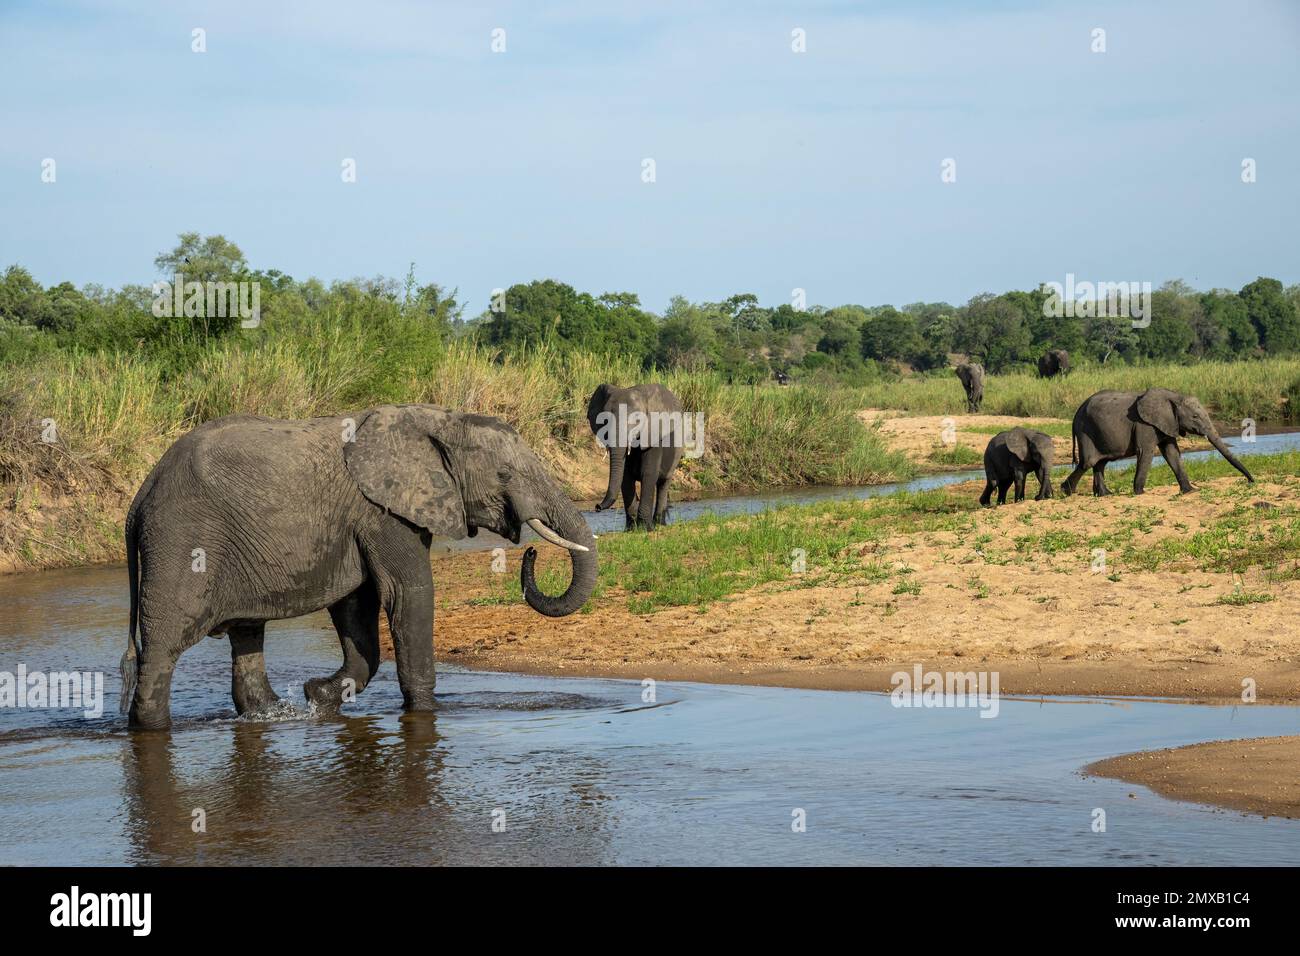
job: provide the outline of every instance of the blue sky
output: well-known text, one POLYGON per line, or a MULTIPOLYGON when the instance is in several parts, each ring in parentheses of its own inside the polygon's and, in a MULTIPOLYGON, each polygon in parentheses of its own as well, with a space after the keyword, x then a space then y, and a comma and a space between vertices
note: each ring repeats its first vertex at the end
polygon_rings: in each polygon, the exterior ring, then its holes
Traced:
POLYGON ((953 301, 1051 280, 1161 281, 1180 277, 1199 288, 1240 286, 1261 274, 1300 282, 1296 227, 1300 190, 1300 3, 672 3, 589 2, 444 4, 408 2, 0 2, 0 267, 18 261, 44 282, 151 282, 153 257, 182 231, 219 232, 239 243, 253 266, 330 279, 402 273, 413 259, 420 279, 458 287, 475 314, 494 287, 551 276, 593 293, 630 290, 658 312, 673 294, 713 301, 746 290, 775 305, 803 287, 811 304, 953 301), (1256 159, 1258 182, 1241 183, 1242 158, 1256 159), (190 52, 193 28, 206 29, 207 53, 190 52), (56 159, 57 183, 41 183, 41 161, 56 159), (357 183, 341 182, 342 159, 356 159, 357 183), (791 52, 793 29, 806 30, 807 53, 791 52), (956 159, 956 183, 941 182, 941 162, 956 159), (1106 53, 1090 51, 1095 27, 1106 30, 1106 53), (506 53, 490 51, 493 29, 505 29, 506 53), (642 183, 642 159, 656 161, 656 183, 642 183))

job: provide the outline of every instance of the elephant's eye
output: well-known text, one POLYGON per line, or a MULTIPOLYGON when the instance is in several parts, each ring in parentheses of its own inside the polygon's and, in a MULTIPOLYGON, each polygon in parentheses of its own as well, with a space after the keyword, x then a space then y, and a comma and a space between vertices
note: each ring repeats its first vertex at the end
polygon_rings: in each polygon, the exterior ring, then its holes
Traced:
POLYGON ((498 478, 503 483, 509 483, 513 478, 513 473, 508 469, 500 469, 498 472, 498 478))

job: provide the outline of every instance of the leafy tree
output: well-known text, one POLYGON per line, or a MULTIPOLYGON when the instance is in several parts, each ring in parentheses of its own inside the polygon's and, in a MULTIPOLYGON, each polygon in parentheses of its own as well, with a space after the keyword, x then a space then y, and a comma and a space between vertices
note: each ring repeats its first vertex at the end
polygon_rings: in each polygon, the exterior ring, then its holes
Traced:
POLYGON ((658 339, 655 352, 655 363, 662 367, 698 368, 707 366, 715 357, 717 345, 715 329, 702 309, 693 305, 680 296, 676 296, 670 302, 658 331, 658 339))
POLYGON ((861 351, 865 358, 883 361, 910 359, 922 350, 922 341, 913 317, 898 311, 891 306, 886 306, 874 311, 861 326, 861 351))
POLYGON ((954 327, 953 340, 955 349, 964 352, 984 364, 990 372, 998 373, 1015 364, 1031 360, 1032 340, 1028 319, 1029 305, 1026 300, 988 294, 973 297, 960 313, 954 327))
POLYGON ((196 231, 179 234, 179 242, 172 250, 158 254, 154 261, 155 267, 170 282, 176 273, 183 273, 186 281, 231 281, 248 271, 244 255, 238 246, 221 235, 202 237, 196 231))
POLYGON ((1084 335, 1093 356, 1100 362, 1104 364, 1117 354, 1123 355, 1133 350, 1137 343, 1137 335, 1132 326, 1132 319, 1127 315, 1095 316, 1085 319, 1084 335))
POLYGON ((1220 334, 1216 350, 1210 354, 1216 357, 1239 356, 1254 351, 1259 345, 1258 333, 1250 320, 1245 302, 1235 293, 1228 290, 1213 290, 1200 295, 1202 309, 1208 321, 1214 325, 1220 334))
POLYGON ((1142 355, 1159 360, 1172 360, 1187 355, 1197 340, 1195 330, 1201 314, 1201 306, 1197 299, 1184 293, 1191 292, 1184 284, 1176 280, 1163 286, 1152 295, 1150 325, 1136 330, 1137 348, 1142 355))
POLYGON ((1263 347, 1269 352, 1275 354, 1300 350, 1300 319, 1295 305, 1285 294, 1281 282, 1276 279, 1261 277, 1243 287, 1239 294, 1246 307, 1249 318, 1256 330, 1263 347))

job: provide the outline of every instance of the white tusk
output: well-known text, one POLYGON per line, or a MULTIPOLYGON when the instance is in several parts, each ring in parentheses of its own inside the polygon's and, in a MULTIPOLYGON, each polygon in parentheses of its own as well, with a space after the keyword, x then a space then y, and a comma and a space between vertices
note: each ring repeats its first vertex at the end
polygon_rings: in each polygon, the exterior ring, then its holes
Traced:
POLYGON ((572 551, 587 552, 588 548, 564 538, 549 528, 538 519, 527 519, 528 526, 542 538, 553 544, 572 551))

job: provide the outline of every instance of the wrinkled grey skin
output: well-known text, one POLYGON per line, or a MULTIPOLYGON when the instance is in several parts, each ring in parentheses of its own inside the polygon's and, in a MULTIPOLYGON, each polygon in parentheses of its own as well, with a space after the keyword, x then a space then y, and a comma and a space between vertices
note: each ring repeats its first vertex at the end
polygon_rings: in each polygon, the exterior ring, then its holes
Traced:
POLYGON ((1053 443, 1051 437, 1041 432, 1017 427, 994 436, 986 447, 984 461, 987 484, 980 498, 980 505, 989 506, 994 488, 998 491, 998 505, 1005 504, 1008 489, 1015 485, 1014 502, 1024 501, 1027 472, 1035 472, 1039 487, 1035 500, 1053 497, 1050 475, 1053 459, 1053 443))
POLYGON ((261 712, 277 702, 266 676, 263 657, 264 623, 328 608, 342 646, 344 661, 337 673, 307 682, 305 695, 320 707, 337 708, 347 690, 362 691, 379 666, 378 615, 382 607, 390 623, 399 682, 407 709, 428 711, 433 705, 435 677, 432 636, 434 595, 428 550, 433 537, 464 539, 483 527, 518 543, 522 524, 534 518, 586 552, 571 549, 573 581, 558 598, 541 593, 534 580, 534 549, 524 555, 521 577, 525 599, 534 609, 551 617, 575 612, 592 593, 597 573, 596 542, 579 512, 515 431, 497 419, 422 405, 387 405, 350 415, 291 421, 236 415, 204 423, 171 445, 142 485, 126 517, 126 541, 131 589, 131 626, 122 672, 132 727, 165 728, 170 724, 169 691, 179 654, 209 635, 228 634, 232 652, 232 695, 239 714, 261 712))
POLYGON ((1099 391, 1086 400, 1076 412, 1073 421, 1072 459, 1078 465, 1061 486, 1066 496, 1073 493, 1085 470, 1093 469, 1093 495, 1103 496, 1111 493, 1104 483, 1104 467, 1107 462, 1137 455, 1133 493, 1142 495, 1154 455, 1158 451, 1170 466, 1183 494, 1195 490, 1184 471, 1177 443, 1177 437, 1192 434, 1205 436, 1223 456, 1252 483, 1254 478, 1224 444, 1205 409, 1196 398, 1160 388, 1153 388, 1143 392, 1099 391))
POLYGON ((1059 374, 1064 375, 1070 371, 1070 359, 1068 351, 1061 349, 1053 349, 1046 352, 1037 362, 1039 378, 1050 378, 1059 374))
MULTIPOLYGON (((621 488, 628 528, 642 527, 650 531, 667 520, 669 506, 669 491, 672 475, 684 454, 684 438, 675 426, 668 435, 662 436, 658 448, 649 443, 653 435, 628 428, 628 442, 623 447, 609 446, 609 470, 606 494, 595 510, 600 511, 612 507, 621 488)), ((662 384, 646 384, 625 388, 602 384, 595 390, 588 403, 587 416, 593 433, 600 437, 602 413, 614 414, 640 412, 644 414, 682 412, 682 407, 676 396, 662 384)))
POLYGON ((983 396, 984 367, 977 363, 965 363, 957 365, 955 371, 961 381, 967 397, 967 410, 973 413, 979 411, 983 396))

